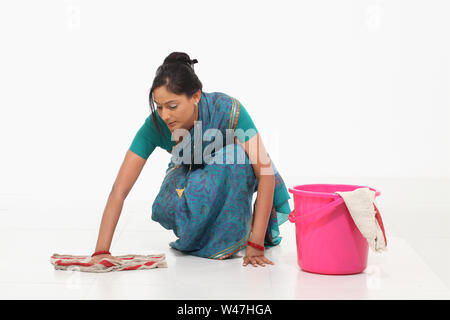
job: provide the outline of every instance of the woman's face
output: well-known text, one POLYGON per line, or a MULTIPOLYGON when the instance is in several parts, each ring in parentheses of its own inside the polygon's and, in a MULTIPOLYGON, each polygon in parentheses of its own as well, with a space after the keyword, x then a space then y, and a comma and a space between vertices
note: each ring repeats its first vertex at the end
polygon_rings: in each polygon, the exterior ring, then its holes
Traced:
POLYGON ((201 95, 201 91, 199 90, 189 99, 184 95, 177 95, 168 91, 165 85, 157 88, 153 90, 154 101, 159 115, 166 124, 170 131, 172 132, 176 129, 182 128, 189 130, 193 127, 194 123, 198 118, 198 108, 195 107, 199 102, 201 95))

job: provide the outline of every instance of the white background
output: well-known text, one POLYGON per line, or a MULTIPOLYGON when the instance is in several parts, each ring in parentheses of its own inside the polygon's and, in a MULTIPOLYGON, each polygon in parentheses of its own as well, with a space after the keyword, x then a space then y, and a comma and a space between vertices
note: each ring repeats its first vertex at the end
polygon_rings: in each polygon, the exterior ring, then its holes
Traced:
MULTIPOLYGON (((437 201, 448 197, 448 192, 433 181, 446 182, 450 178, 449 43, 449 4, 445 1, 173 1, 56 1, 1 1, 0 6, 1 57, 0 62, 0 132, 1 140, 0 193, 7 196, 22 195, 34 200, 39 208, 84 201, 99 201, 97 209, 77 213, 100 217, 108 196, 126 152, 135 134, 149 114, 148 94, 156 69, 172 51, 183 51, 199 61, 194 67, 207 92, 220 91, 235 97, 246 107, 261 135, 266 147, 288 187, 308 183, 336 183, 361 184, 380 188, 383 198, 398 204, 409 199, 407 189, 416 186, 419 198, 423 190, 431 191, 437 201), (403 197, 396 197, 396 189, 383 188, 383 180, 396 179, 402 183, 403 197)), ((164 149, 156 148, 127 199, 148 203, 144 214, 149 215, 151 202, 156 196, 171 156, 164 149)), ((385 211, 386 220, 391 221, 391 232, 400 232, 405 222, 399 215, 385 211)), ((448 236, 449 219, 431 224, 448 236)))
POLYGON ((450 285, 450 89, 450 2, 442 0, 264 1, 234 0, 220 1, 4 0, 0 2, 0 251, 6 261, 21 261, 24 251, 35 264, 0 264, 0 298, 179 298, 227 298, 262 299, 347 298, 417 298, 448 297, 450 285), (98 230, 110 190, 131 142, 149 114, 148 94, 157 68, 172 51, 185 52, 199 63, 194 66, 206 92, 222 91, 236 98, 246 107, 288 188, 307 183, 349 184, 375 187, 382 192, 377 201, 388 237, 388 253, 377 256, 370 252, 368 269, 362 274, 348 277, 322 276, 299 271, 297 264, 296 226, 288 221, 279 227, 283 242, 266 253, 277 265, 265 268, 241 267, 241 257, 224 262, 185 256, 167 245, 177 237, 151 219, 151 206, 159 190, 171 155, 160 147, 154 151, 125 202, 111 248, 112 255, 167 252, 170 268, 145 272, 101 274, 57 272, 49 263, 50 254, 91 254, 95 250, 98 230))

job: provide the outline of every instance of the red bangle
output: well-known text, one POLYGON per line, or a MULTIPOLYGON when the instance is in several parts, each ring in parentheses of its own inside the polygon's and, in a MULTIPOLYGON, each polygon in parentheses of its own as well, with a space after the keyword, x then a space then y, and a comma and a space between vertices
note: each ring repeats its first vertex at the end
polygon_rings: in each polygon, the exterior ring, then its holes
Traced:
POLYGON ((260 250, 264 251, 264 246, 261 246, 252 242, 248 241, 248 245, 249 245, 260 250))
POLYGON ((112 254, 108 251, 98 251, 94 253, 93 253, 91 257, 101 254, 107 254, 111 255, 112 254))

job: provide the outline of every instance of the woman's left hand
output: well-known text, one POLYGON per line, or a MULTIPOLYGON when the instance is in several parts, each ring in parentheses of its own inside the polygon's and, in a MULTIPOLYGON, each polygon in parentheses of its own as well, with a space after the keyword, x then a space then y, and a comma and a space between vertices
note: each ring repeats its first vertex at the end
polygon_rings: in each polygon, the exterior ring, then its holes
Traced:
POLYGON ((258 263, 264 267, 265 267, 265 263, 274 265, 274 263, 264 256, 264 250, 260 250, 250 246, 247 246, 246 249, 243 266, 245 266, 249 263, 251 263, 256 268, 258 263))

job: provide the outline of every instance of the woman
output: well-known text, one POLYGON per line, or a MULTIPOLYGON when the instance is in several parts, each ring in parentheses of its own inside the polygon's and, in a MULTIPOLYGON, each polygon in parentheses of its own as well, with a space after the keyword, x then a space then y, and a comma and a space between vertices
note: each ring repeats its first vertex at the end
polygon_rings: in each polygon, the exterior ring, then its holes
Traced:
POLYGON ((159 146, 172 154, 162 185, 152 207, 152 219, 158 222, 165 228, 173 231, 179 239, 169 243, 171 247, 191 255, 220 260, 232 257, 237 252, 245 248, 244 266, 250 263, 254 266, 274 263, 264 256, 264 247, 271 247, 281 242, 278 226, 287 220, 287 216, 291 212, 288 201, 290 197, 283 181, 266 151, 254 124, 244 107, 237 99, 220 92, 202 92, 202 84, 195 73, 193 67, 197 60, 191 60, 187 54, 180 52, 172 52, 158 69, 149 94, 149 100, 152 113, 138 131, 126 155, 110 194, 101 223, 96 249, 97 255, 93 256, 93 263, 111 255, 108 250, 125 199, 138 177, 146 161, 155 148, 159 146), (257 196, 252 213, 252 197, 256 190, 257 196), (158 106, 155 113, 154 102, 158 106))

